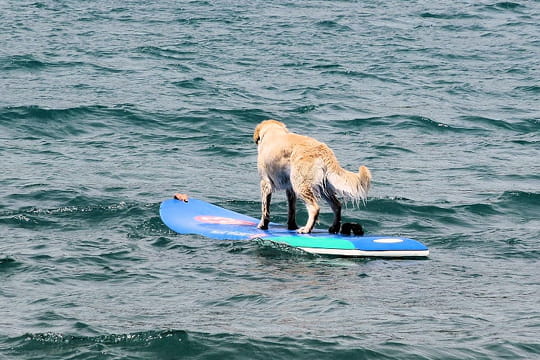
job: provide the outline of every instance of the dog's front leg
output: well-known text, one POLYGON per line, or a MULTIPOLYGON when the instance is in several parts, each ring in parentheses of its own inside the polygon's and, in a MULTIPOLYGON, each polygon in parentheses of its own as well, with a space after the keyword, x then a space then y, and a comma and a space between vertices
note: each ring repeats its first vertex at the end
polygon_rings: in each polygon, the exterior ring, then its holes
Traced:
POLYGON ((288 203, 288 229, 290 230, 294 230, 298 229, 298 227, 296 221, 296 203, 297 199, 296 194, 293 189, 287 189, 286 191, 288 203))
POLYGON ((258 228, 263 230, 267 230, 270 219, 270 206, 272 191, 271 184, 264 180, 261 180, 260 184, 261 192, 261 211, 262 213, 260 223, 258 224, 258 228))

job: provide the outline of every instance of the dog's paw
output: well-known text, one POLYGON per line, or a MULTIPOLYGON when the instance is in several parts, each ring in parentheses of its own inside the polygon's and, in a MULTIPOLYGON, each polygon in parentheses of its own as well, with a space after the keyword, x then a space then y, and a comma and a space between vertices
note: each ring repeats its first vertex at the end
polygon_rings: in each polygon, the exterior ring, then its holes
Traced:
POLYGON ((297 233, 304 234, 310 233, 311 231, 311 229, 309 229, 306 227, 302 227, 297 229, 297 233))
POLYGON ((265 224, 261 222, 261 223, 258 224, 257 228, 263 230, 268 230, 268 224, 265 224))
POLYGON ((288 224, 287 229, 290 230, 296 230, 298 229, 298 225, 295 223, 291 223, 293 224, 288 224))
POLYGON ((340 229, 340 226, 338 225, 332 225, 328 230, 328 232, 332 234, 336 234, 339 233, 340 229))
POLYGON ((351 235, 351 228, 352 224, 350 223, 343 223, 341 226, 340 234, 343 235, 347 235, 347 236, 351 235))
POLYGON ((362 236, 365 234, 361 225, 357 223, 343 223, 341 227, 340 233, 343 235, 351 235, 351 231, 355 236, 362 236))
POLYGON ((352 227, 352 231, 355 236, 362 236, 364 235, 364 231, 362 225, 358 223, 353 223, 352 227))

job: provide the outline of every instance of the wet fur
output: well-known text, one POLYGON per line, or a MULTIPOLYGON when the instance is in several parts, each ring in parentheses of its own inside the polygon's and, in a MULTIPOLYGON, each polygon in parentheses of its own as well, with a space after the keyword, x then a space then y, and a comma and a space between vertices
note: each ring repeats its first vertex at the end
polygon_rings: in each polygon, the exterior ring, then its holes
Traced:
POLYGON ((325 144, 309 137, 289 132, 284 123, 274 120, 267 120, 260 123, 255 129, 253 138, 258 147, 258 169, 261 180, 262 214, 258 228, 267 230, 270 219, 270 205, 272 193, 278 190, 286 190, 288 202, 288 228, 292 230, 296 228, 299 233, 311 233, 320 211, 318 200, 323 199, 329 204, 334 213, 334 221, 328 232, 335 233, 339 232, 341 224, 341 204, 337 197, 342 197, 352 201, 356 204, 365 201, 371 182, 371 174, 367 167, 361 166, 357 174, 341 168, 332 150, 325 144), (296 221, 296 202, 298 196, 305 202, 309 216, 306 225, 298 229, 296 221))

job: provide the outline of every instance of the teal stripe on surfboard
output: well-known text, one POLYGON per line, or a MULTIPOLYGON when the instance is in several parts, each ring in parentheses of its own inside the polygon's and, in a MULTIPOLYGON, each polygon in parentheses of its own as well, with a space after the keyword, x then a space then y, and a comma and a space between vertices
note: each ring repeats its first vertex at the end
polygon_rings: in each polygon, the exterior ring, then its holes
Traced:
POLYGON ((271 237, 267 237, 266 239, 277 242, 284 243, 291 246, 298 247, 321 248, 335 249, 346 250, 351 250, 356 248, 349 240, 332 238, 318 238, 306 236, 273 236, 271 237))

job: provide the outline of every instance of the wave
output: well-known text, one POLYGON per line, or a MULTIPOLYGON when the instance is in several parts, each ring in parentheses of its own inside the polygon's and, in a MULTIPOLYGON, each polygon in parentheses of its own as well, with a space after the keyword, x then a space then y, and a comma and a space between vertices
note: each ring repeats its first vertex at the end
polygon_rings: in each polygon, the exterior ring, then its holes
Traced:
POLYGON ((473 129, 490 130, 488 131, 508 130, 514 132, 523 133, 525 134, 531 132, 540 130, 540 122, 533 120, 526 120, 518 122, 511 122, 507 120, 503 120, 491 118, 480 116, 461 116, 460 119, 468 124, 469 128, 473 129))
POLYGON ((353 31, 351 30, 353 29, 346 25, 339 24, 338 22, 330 20, 324 20, 316 23, 315 26, 316 26, 322 29, 326 29, 338 32, 348 32, 353 31))
POLYGON ((10 338, 0 343, 5 349, 4 354, 10 357, 23 357, 27 359, 42 358, 45 353, 48 359, 66 359, 70 358, 85 359, 127 358, 132 359, 167 358, 219 359, 227 358, 242 359, 306 359, 321 358, 344 359, 373 359, 404 358, 412 359, 441 358, 457 359, 462 358, 493 358, 502 353, 513 358, 524 358, 540 354, 540 345, 533 343, 528 343, 504 341, 496 345, 490 344, 473 347, 456 344, 439 348, 423 344, 409 344, 395 340, 387 340, 381 339, 379 343, 371 343, 354 336, 338 336, 329 338, 273 336, 258 338, 232 333, 208 333, 180 330, 151 330, 131 333, 90 336, 81 336, 50 332, 46 333, 29 333, 18 337, 10 338))
POLYGON ((391 115, 360 118, 356 118, 345 120, 335 120, 341 127, 349 129, 359 129, 375 127, 382 127, 395 130, 408 130, 417 129, 422 132, 427 133, 453 133, 473 135, 488 135, 496 131, 504 130, 515 133, 528 134, 540 130, 540 122, 535 119, 524 119, 520 121, 513 121, 497 119, 480 116, 461 116, 455 123, 447 123, 433 119, 429 117, 420 115, 400 114, 395 114, 391 115))
POLYGON ((4 257, 0 257, 0 273, 19 266, 21 265, 21 263, 11 256, 2 256, 4 257))
POLYGON ((15 55, 11 56, 0 58, 0 71, 21 70, 31 71, 40 70, 46 67, 47 63, 38 59, 31 55, 15 55))
POLYGON ((132 123, 143 123, 152 122, 153 115, 137 109, 136 107, 130 104, 118 104, 113 107, 109 107, 100 105, 92 105, 80 106, 69 108, 46 108, 34 105, 14 107, 8 107, 0 108, 0 121, 28 120, 33 122, 38 121, 46 122, 47 121, 57 121, 78 119, 83 118, 100 119, 109 117, 128 119, 132 123))
POLYGON ((30 54, 23 55, 13 55, 0 58, 0 71, 14 71, 35 72, 58 68, 78 68, 85 67, 99 72, 118 73, 122 73, 131 72, 128 70, 124 70, 102 65, 95 63, 90 63, 79 61, 60 61, 42 60, 35 56, 30 54))
POLYGON ((68 136, 75 136, 87 133, 85 129, 72 121, 96 112, 101 111, 100 107, 79 107, 63 109, 47 109, 36 106, 24 106, 20 107, 9 107, 0 109, 0 124, 5 123, 8 128, 12 130, 16 128, 18 133, 26 135, 27 138, 40 138, 44 137, 61 138, 68 136))
POLYGON ((38 358, 46 353, 48 358, 70 358, 78 354, 76 358, 108 358, 118 356, 125 356, 127 352, 138 358, 142 358, 170 354, 186 355, 196 353, 191 350, 186 331, 168 330, 170 331, 151 331, 134 333, 93 336, 85 336, 69 335, 53 332, 28 334, 18 337, 9 339, 7 342, 10 347, 8 354, 12 356, 23 356, 27 358, 38 358))
POLYGON ((63 206, 47 208, 42 208, 34 206, 26 207, 16 210, 6 210, 0 211, 0 223, 18 228, 23 228, 32 230, 57 229, 64 231, 90 227, 98 225, 107 226, 114 224, 121 227, 123 222, 118 219, 126 219, 126 223, 131 223, 130 219, 145 217, 153 230, 160 229, 152 222, 154 218, 150 215, 155 212, 156 205, 150 204, 128 203, 122 201, 118 202, 113 199, 109 200, 93 198, 78 194, 74 191, 47 190, 29 193, 25 195, 11 195, 12 199, 16 197, 17 201, 36 203, 64 202, 63 206))
POLYGON ((186 89, 194 90, 195 89, 202 89, 206 87, 207 87, 207 81, 202 77, 195 77, 189 80, 184 80, 173 82, 173 86, 174 85, 179 88, 186 89))
POLYGON ((502 212, 506 213, 511 212, 519 215, 522 221, 529 221, 537 219, 540 212, 540 193, 525 191, 506 191, 498 197, 495 204, 502 212))
MULTIPOLYGON (((166 59, 180 61, 191 60, 197 57, 198 54, 196 50, 199 44, 193 42, 185 41, 181 43, 176 44, 174 48, 168 47, 160 47, 147 45, 147 46, 138 47, 135 51, 144 54, 159 58, 164 58, 166 59)), ((187 66, 185 69, 189 69, 187 66)))
POLYGON ((384 83, 403 84, 403 82, 394 77, 390 74, 385 75, 354 70, 331 69, 333 70, 326 70, 321 72, 322 75, 343 76, 347 78, 357 78, 361 80, 365 79, 376 80, 384 83))
POLYGON ((425 18, 432 19, 453 20, 458 19, 479 19, 483 18, 479 16, 474 14, 462 13, 442 13, 428 12, 424 12, 420 14, 420 17, 425 18))
POLYGON ((479 129, 472 129, 453 125, 432 119, 432 118, 420 115, 395 114, 391 115, 361 118, 357 118, 346 120, 335 120, 343 125, 339 126, 349 129, 377 127, 381 127, 398 130, 403 130, 418 129, 424 132, 431 132, 444 133, 448 132, 453 133, 460 133, 470 131, 476 131, 479 129))
POLYGON ((465 219, 476 216, 481 216, 485 217, 503 215, 510 211, 520 212, 524 219, 535 219, 532 215, 537 214, 540 210, 540 194, 535 192, 515 190, 517 191, 505 191, 501 194, 495 197, 488 197, 484 201, 465 204, 455 204, 448 202, 433 204, 425 204, 404 198, 371 198, 365 211, 390 215, 400 215, 429 216, 435 218, 461 217, 465 219))
POLYGON ((148 128, 166 131, 172 126, 178 126, 178 123, 188 126, 187 122, 178 121, 174 115, 161 113, 152 113, 141 110, 131 104, 119 104, 111 107, 99 105, 89 105, 66 108, 48 108, 32 105, 0 108, 0 126, 4 125, 8 132, 13 132, 13 136, 29 139, 41 139, 45 138, 56 139, 62 139, 81 136, 105 136, 109 137, 115 134, 120 137, 127 125, 132 132, 138 129, 144 134, 148 132, 148 128))
POLYGON ((517 2, 503 1, 504 2, 499 2, 492 4, 485 5, 484 8, 488 10, 497 11, 519 11, 526 8, 526 6, 517 2))
POLYGON ((529 92, 535 94, 540 94, 540 86, 538 85, 530 85, 526 86, 520 86, 513 88, 518 91, 529 92))

